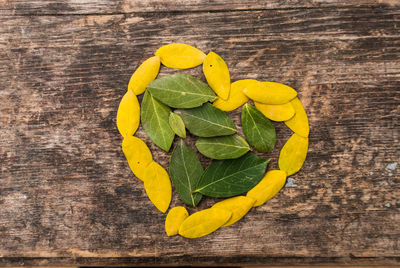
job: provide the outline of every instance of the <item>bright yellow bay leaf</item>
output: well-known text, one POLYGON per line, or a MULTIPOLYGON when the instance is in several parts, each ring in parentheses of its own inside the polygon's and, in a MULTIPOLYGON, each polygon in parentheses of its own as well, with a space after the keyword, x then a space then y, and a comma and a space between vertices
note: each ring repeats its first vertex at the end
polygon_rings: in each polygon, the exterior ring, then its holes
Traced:
POLYGON ((122 149, 128 162, 130 168, 137 178, 143 180, 144 172, 147 167, 153 160, 151 152, 145 143, 140 139, 136 137, 132 136, 128 136, 123 139, 122 145, 122 149))
POLYGON ((232 217, 221 227, 225 227, 231 225, 239 220, 246 215, 248 211, 252 208, 256 200, 255 199, 251 197, 241 196, 237 196, 218 202, 211 207, 216 208, 225 209, 232 212, 232 217))
POLYGON ((179 230, 180 227, 183 222, 189 215, 186 209, 187 208, 185 208, 181 206, 177 206, 177 207, 172 208, 167 215, 165 223, 165 230, 168 236, 172 236, 178 234, 179 230))
POLYGON ((290 102, 283 104, 278 105, 264 104, 259 102, 255 102, 255 105, 258 110, 262 112, 265 116, 271 120, 276 121, 284 121, 288 120, 294 116, 295 115, 295 111, 291 103, 292 102, 290 102))
POLYGON ((172 188, 170 179, 168 174, 164 168, 156 162, 152 161, 147 167, 144 172, 143 180, 145 189, 148 196, 151 201, 161 212, 165 213, 169 206, 171 200, 172 192, 172 188))
POLYGON ((253 206, 256 207, 262 205, 269 200, 275 196, 282 188, 285 184, 286 180, 286 172, 281 170, 272 170, 267 172, 261 181, 252 189, 247 193, 247 196, 255 199, 256 201, 253 206))
POLYGON ((117 123, 117 127, 120 133, 123 137, 132 136, 134 135, 139 125, 140 119, 140 106, 137 98, 135 94, 131 91, 127 91, 123 97, 119 105, 117 113, 117 117, 116 121, 117 123))
POLYGON ((211 51, 206 57, 203 64, 203 72, 207 81, 209 85, 218 96, 223 100, 227 100, 229 96, 231 84, 230 83, 230 74, 227 65, 223 59, 217 54, 211 51))
POLYGON ((228 210, 217 208, 210 208, 195 213, 189 216, 182 224, 179 230, 179 234, 184 237, 189 238, 198 238, 214 232, 228 221, 232 215, 232 212, 228 210))
POLYGON ((192 68, 202 64, 206 56, 202 51, 192 46, 186 44, 180 43, 173 43, 161 47, 156 51, 155 55, 160 57, 161 63, 167 67, 171 68, 182 69, 192 68))
POLYGON ((290 101, 297 96, 297 92, 292 88, 286 85, 280 83, 272 82, 259 82, 257 86, 246 88, 244 92, 246 96, 255 101, 260 102, 266 104, 282 104, 286 103, 290 101))
POLYGON ((216 107, 223 111, 232 111, 236 109, 244 104, 249 101, 249 99, 243 92, 243 90, 251 86, 255 86, 254 85, 259 82, 257 80, 249 79, 245 79, 243 80, 239 80, 232 83, 229 96, 227 100, 223 100, 222 98, 219 98, 212 104, 216 107))
POLYGON ((297 97, 290 102, 293 107, 294 107, 295 113, 294 117, 293 117, 287 121, 285 121, 285 123, 291 130, 299 135, 304 137, 308 137, 309 135, 309 124, 307 115, 305 110, 301 102, 297 97))
POLYGON ((288 140, 283 147, 280 153, 278 164, 279 164, 279 168, 287 173, 287 177, 299 171, 301 168, 306 158, 308 149, 308 138, 305 138, 295 133, 288 139, 288 140))
POLYGON ((137 95, 142 94, 145 90, 147 85, 154 80, 157 76, 159 72, 160 66, 160 57, 158 56, 153 56, 143 62, 136 70, 132 75, 129 82, 128 86, 128 90, 134 91, 133 92, 137 95))

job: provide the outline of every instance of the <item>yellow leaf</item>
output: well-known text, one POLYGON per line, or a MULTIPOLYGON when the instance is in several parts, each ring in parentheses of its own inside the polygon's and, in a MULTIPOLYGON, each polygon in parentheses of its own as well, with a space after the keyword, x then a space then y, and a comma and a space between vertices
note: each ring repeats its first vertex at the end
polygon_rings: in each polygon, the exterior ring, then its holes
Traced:
POLYGON ((301 102, 297 97, 290 102, 295 110, 295 114, 292 118, 287 121, 285 121, 285 124, 294 132, 299 135, 304 137, 308 137, 309 135, 309 124, 307 115, 301 102))
POLYGON ((137 95, 142 94, 145 90, 147 85, 154 80, 157 76, 159 72, 160 66, 160 57, 158 56, 153 56, 143 62, 136 70, 132 75, 129 82, 128 86, 128 90, 134 91, 133 92, 137 95))
POLYGON ((276 121, 284 121, 288 120, 294 116, 295 115, 295 111, 291 103, 291 102, 283 104, 277 105, 264 104, 259 102, 255 102, 255 105, 258 110, 262 112, 265 116, 271 120, 276 121))
POLYGON ((253 206, 256 200, 255 199, 251 197, 241 196, 237 196, 227 199, 226 199, 217 203, 212 206, 214 208, 218 208, 227 210, 232 212, 231 218, 221 227, 225 227, 230 225, 238 221, 247 214, 247 213, 253 206))
POLYGON ((120 133, 123 137, 132 136, 134 135, 139 125, 140 117, 140 106, 137 98, 135 94, 131 91, 127 91, 123 97, 119 105, 117 113, 117 127, 120 133))
POLYGON ((132 136, 128 136, 123 139, 122 145, 122 149, 129 164, 130 168, 137 178, 143 180, 144 172, 147 167, 153 160, 152 155, 149 149, 145 143, 140 139, 136 137, 132 136))
POLYGON ((172 208, 169 212, 166 218, 165 225, 165 230, 168 236, 172 236, 178 234, 179 230, 180 227, 183 222, 189 215, 187 211, 184 207, 180 206, 179 206, 172 208))
POLYGON ((266 104, 282 104, 286 103, 290 101, 297 96, 297 92, 292 88, 286 85, 280 83, 272 82, 260 82, 257 86, 246 88, 244 92, 246 96, 255 101, 260 102, 266 104))
POLYGON ((192 46, 186 44, 180 43, 173 43, 161 47, 156 51, 155 55, 159 56, 161 60, 161 63, 167 67, 171 68, 182 69, 192 68, 202 64, 206 56, 202 51, 192 46))
POLYGON ((298 135, 298 134, 294 133, 288 140, 283 147, 280 153, 279 159, 278 164, 279 162, 279 168, 287 173, 287 177, 299 171, 301 168, 306 158, 308 149, 308 139, 298 135))
POLYGON ((151 201, 161 212, 165 213, 169 206, 171 199, 172 191, 171 182, 168 174, 164 168, 157 163, 153 161, 153 162, 149 164, 145 170, 143 179, 146 192, 148 196, 151 201))
POLYGON ((226 100, 221 99, 223 98, 219 98, 212 104, 216 107, 223 111, 232 111, 236 109, 244 104, 249 101, 249 99, 243 92, 244 89, 250 86, 255 86, 253 85, 259 82, 257 80, 249 79, 245 79, 243 80, 239 80, 232 83, 228 99, 226 100))
POLYGON ((203 64, 203 72, 207 81, 209 85, 213 90, 221 99, 226 100, 228 99, 230 92, 230 75, 229 70, 224 60, 217 54, 211 51, 206 57, 203 64))
POLYGON ((256 201, 253 206, 256 207, 262 205, 269 200, 275 196, 282 188, 285 184, 286 180, 286 175, 285 171, 279 170, 272 170, 267 172, 261 181, 252 189, 247 193, 247 196, 255 199, 256 201))
POLYGON ((195 213, 189 216, 182 224, 179 230, 179 234, 184 237, 189 238, 196 238, 204 236, 211 233, 215 231, 219 228, 229 220, 233 212, 224 209, 214 208, 210 208, 195 213))

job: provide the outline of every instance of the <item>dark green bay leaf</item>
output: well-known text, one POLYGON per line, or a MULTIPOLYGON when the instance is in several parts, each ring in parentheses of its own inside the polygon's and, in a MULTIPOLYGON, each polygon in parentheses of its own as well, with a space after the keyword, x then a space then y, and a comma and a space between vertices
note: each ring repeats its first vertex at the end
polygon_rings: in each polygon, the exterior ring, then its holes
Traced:
POLYGON ((171 128, 174 132, 176 134, 180 137, 182 138, 186 138, 186 132, 185 125, 182 119, 179 115, 174 113, 170 113, 169 119, 169 123, 171 128))
POLYGON ((169 107, 158 101, 152 96, 150 92, 146 90, 145 94, 142 101, 141 108, 141 122, 144 130, 148 137, 158 146, 164 150, 168 152, 172 144, 175 134, 172 130, 169 124, 169 116, 171 111, 169 107))
POLYGON ((250 152, 239 158, 230 160, 216 160, 206 169, 201 178, 195 191, 207 196, 216 197, 229 197, 241 194, 248 191, 254 187, 264 176, 269 159, 263 159, 250 152))
POLYGON ((243 138, 236 134, 233 135, 216 137, 204 138, 199 138, 196 142, 196 146, 200 153, 210 158, 215 159, 232 159, 237 158, 243 155, 250 150, 249 146, 243 138))
POLYGON ((220 110, 209 103, 205 103, 200 107, 189 109, 185 109, 175 110, 175 113, 179 114, 182 118, 184 122, 187 129, 194 135, 201 137, 211 137, 220 136, 231 135, 237 132, 236 127, 233 121, 228 117, 226 113, 220 110))
POLYGON ((176 74, 172 75, 167 75, 156 79, 149 84, 147 88, 155 98, 167 105, 174 108, 190 108, 197 107, 208 101, 214 101, 217 97, 207 84, 196 78, 186 74, 176 74))
POLYGON ((181 139, 176 146, 173 151, 170 162, 169 173, 174 186, 178 194, 181 199, 185 204, 190 205, 194 207, 198 204, 202 197, 201 193, 192 193, 196 188, 199 180, 203 172, 203 168, 194 151, 193 151, 186 145, 182 139, 181 139))
POLYGON ((241 120, 244 134, 249 144, 253 147, 259 152, 269 152, 274 147, 276 140, 276 134, 274 126, 269 119, 264 116, 260 111, 251 105, 247 104, 243 106, 241 117, 241 120))

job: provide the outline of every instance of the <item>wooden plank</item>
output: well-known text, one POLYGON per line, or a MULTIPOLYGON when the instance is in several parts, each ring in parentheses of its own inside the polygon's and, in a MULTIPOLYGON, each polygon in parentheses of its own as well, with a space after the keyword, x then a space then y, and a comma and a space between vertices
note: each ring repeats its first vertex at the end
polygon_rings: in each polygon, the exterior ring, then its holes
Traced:
MULTIPOLYGON (((135 15, 0 17, 0 265, 169 265, 266 264, 399 264, 399 156, 400 18, 400 9, 382 8, 333 9, 329 8, 208 13, 167 13, 135 15), (254 209, 241 221, 202 239, 192 240, 165 236, 163 228, 164 215, 158 212, 147 199, 141 183, 132 175, 120 149, 121 139, 115 125, 116 111, 132 71, 161 45, 178 41, 192 44, 207 52, 212 48, 228 62, 233 80, 248 78, 283 82, 297 89, 310 117, 311 130, 309 155, 301 172, 293 176, 279 195, 264 206, 254 209)), ((278 137, 276 149, 269 155, 272 159, 270 168, 276 167, 278 153, 291 132, 281 124, 276 124, 278 137)), ((149 144, 157 161, 167 168, 169 156, 151 143, 141 128, 137 134, 149 144)), ((199 208, 209 207, 215 200, 205 198, 199 208)), ((239 124, 239 110, 230 114, 239 124)), ((181 204, 174 193, 172 206, 181 204)), ((195 69, 187 72, 201 76, 201 70, 195 69)), ((162 74, 176 72, 163 68, 162 74)))
MULTIPOLYGON (((243 268, 268 268, 295 268, 299 266, 249 266, 243 268)), ((300 267, 305 268, 333 268, 338 266, 328 265, 307 265, 303 266, 303 265, 300 267)), ((346 268, 375 268, 378 266, 374 265, 360 265, 354 266, 346 265, 346 268)), ((379 266, 379 268, 393 268, 397 266, 395 266, 389 265, 391 266, 379 266)))
POLYGON ((355 0, 351 1, 341 0, 287 0, 283 1, 275 0, 264 1, 252 0, 247 1, 235 0, 231 1, 221 0, 209 0, 203 1, 195 0, 189 1, 167 0, 118 0, 114 1, 104 0, 90 0, 78 1, 64 0, 60 1, 44 0, 4 0, 0 2, 0 14, 27 15, 34 15, 75 14, 124 14, 129 13, 179 11, 187 11, 191 12, 206 11, 248 10, 281 9, 311 8, 326 7, 392 6, 399 6, 400 4, 398 0, 355 0))

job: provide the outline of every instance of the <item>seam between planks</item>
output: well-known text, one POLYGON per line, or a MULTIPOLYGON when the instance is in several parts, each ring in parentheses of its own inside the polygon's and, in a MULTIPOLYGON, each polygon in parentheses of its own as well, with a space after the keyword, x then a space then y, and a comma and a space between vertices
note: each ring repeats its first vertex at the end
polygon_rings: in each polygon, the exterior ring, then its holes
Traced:
MULTIPOLYGON (((13 15, 1 14, 7 16, 35 17, 48 16, 99 16, 126 15, 149 16, 161 14, 169 14, 173 15, 190 14, 215 13, 226 13, 249 12, 271 11, 310 10, 334 10, 363 9, 378 8, 394 10, 400 10, 400 6, 392 6, 381 4, 366 4, 368 5, 344 6, 330 6, 322 7, 318 6, 314 7, 297 7, 275 8, 267 8, 245 9, 230 9, 208 10, 166 10, 144 11, 120 12, 105 12, 103 13, 99 12, 77 13, 47 13, 39 14, 35 13, 17 14, 13 15)), ((8 9, 0 9, 0 12, 11 11, 8 9)))

